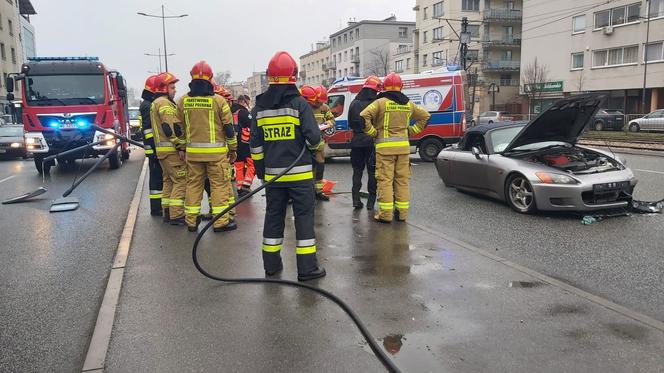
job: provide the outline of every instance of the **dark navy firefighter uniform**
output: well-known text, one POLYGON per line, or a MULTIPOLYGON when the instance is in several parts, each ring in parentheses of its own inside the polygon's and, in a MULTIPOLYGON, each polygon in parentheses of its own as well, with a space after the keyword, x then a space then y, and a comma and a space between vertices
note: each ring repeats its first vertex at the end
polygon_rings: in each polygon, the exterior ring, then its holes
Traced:
POLYGON ((142 96, 143 100, 140 105, 139 110, 140 114, 139 119, 143 135, 143 139, 145 154, 148 159, 149 175, 149 190, 150 206, 151 216, 162 216, 162 197, 163 179, 161 166, 156 156, 154 137, 151 121, 150 110, 153 99, 153 94, 145 90, 142 96))
POLYGON ((268 181, 273 179, 296 159, 304 146, 309 149, 291 171, 266 188, 266 209, 264 225, 262 252, 266 275, 274 275, 283 268, 280 254, 283 244, 286 213, 288 202, 292 199, 297 243, 296 248, 298 279, 302 281, 320 277, 325 273, 324 269, 319 268, 316 253, 317 249, 314 228, 314 212, 315 196, 312 153, 324 145, 319 128, 309 104, 300 95, 295 85, 272 86, 263 94, 257 97, 256 104, 251 113, 252 122, 250 138, 251 154, 259 178, 268 181))

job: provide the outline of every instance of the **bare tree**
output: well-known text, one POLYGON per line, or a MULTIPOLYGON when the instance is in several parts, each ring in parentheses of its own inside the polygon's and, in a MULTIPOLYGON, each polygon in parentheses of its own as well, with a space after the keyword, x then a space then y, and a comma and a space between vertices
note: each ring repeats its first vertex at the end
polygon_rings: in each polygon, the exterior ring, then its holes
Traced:
POLYGON ((535 56, 534 60, 523 69, 523 83, 524 93, 528 96, 530 109, 530 114, 533 114, 535 102, 539 101, 544 91, 544 87, 549 77, 549 68, 547 64, 541 64, 535 56))
POLYGON ((388 48, 377 48, 369 51, 372 59, 368 62, 367 69, 370 75, 384 76, 387 75, 390 70, 390 54, 388 48))
POLYGON ((215 74, 214 79, 215 83, 222 86, 226 86, 230 81, 231 77, 231 72, 228 70, 224 71, 222 71, 215 74))
POLYGON ((582 90, 583 92, 584 78, 584 72, 582 71, 581 70, 578 78, 577 81, 577 91, 581 92, 582 90))

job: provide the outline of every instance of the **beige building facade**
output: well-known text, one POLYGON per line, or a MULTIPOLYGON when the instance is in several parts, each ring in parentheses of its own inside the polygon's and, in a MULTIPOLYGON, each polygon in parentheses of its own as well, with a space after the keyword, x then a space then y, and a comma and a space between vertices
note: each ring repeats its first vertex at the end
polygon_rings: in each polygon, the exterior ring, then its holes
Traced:
POLYGON ((601 92, 607 96, 604 106, 609 109, 617 109, 629 114, 640 114, 664 107, 664 0, 615 0, 606 4, 599 4, 594 0, 559 0, 542 2, 524 1, 524 20, 529 21, 523 33, 521 66, 530 64, 535 57, 545 65, 548 72, 546 82, 549 89, 541 93, 542 99, 537 103, 538 109, 544 108, 557 99, 572 94, 583 92, 601 92), (646 76, 645 104, 642 100, 645 72, 646 76), (559 16, 545 17, 541 15, 555 13, 559 16), (560 15, 562 9, 571 9, 565 14, 560 15))
POLYGON ((260 94, 267 90, 268 86, 267 77, 265 72, 254 72, 247 80, 246 87, 248 94, 253 102, 255 102, 255 97, 260 94))
POLYGON ((300 76, 298 81, 298 85, 310 85, 314 86, 323 84, 327 86, 331 83, 330 78, 330 71, 327 66, 330 59, 330 50, 329 43, 325 42, 317 42, 310 52, 300 57, 300 76))
MULTIPOLYGON (((2 107, 2 112, 6 117, 10 112, 10 104, 7 100, 6 79, 9 73, 18 73, 24 60, 22 40, 21 34, 22 30, 21 17, 22 12, 28 16, 35 13, 29 1, 23 1, 23 8, 18 0, 7 0, 5 1, 0 1, 0 69, 2 72, 2 80, 0 83, 0 104, 2 107)), ((20 98, 20 92, 16 91, 14 93, 17 99, 20 98)))
POLYGON ((469 21, 467 30, 470 34, 466 64, 470 77, 468 81, 473 102, 473 112, 476 117, 482 111, 495 110, 503 110, 520 113, 523 99, 519 94, 519 78, 521 54, 522 0, 507 1, 499 0, 417 0, 415 5, 417 27, 414 36, 414 45, 412 54, 413 68, 407 72, 417 73, 441 68, 450 65, 463 66, 459 50, 461 27, 461 21, 464 17, 469 21))

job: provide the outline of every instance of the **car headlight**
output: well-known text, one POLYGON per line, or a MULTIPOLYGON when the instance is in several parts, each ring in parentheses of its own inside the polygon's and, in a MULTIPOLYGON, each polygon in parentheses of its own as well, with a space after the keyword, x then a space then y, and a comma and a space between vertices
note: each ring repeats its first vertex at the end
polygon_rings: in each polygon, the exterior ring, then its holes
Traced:
POLYGON ((12 143, 11 143, 10 147, 13 148, 17 148, 21 147, 21 144, 16 142, 12 143))
POLYGON ((561 174, 544 172, 537 172, 536 175, 542 183, 549 184, 578 184, 579 181, 569 176, 561 174))
POLYGON ((26 144, 35 144, 36 140, 35 138, 31 137, 26 137, 25 140, 26 144))

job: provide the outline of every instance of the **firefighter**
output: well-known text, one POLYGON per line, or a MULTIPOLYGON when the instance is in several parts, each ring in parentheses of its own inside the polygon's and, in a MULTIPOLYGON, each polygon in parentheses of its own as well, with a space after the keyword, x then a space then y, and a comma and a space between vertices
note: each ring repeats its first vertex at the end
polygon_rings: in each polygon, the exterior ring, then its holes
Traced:
MULTIPOLYGON (((226 100, 214 93, 213 76, 213 71, 209 64, 204 61, 199 61, 193 67, 190 73, 192 79, 189 85, 190 91, 179 100, 177 106, 179 116, 184 119, 186 135, 186 149, 187 183, 185 203, 186 223, 189 231, 196 232, 200 219, 201 203, 205 180, 209 178, 210 186, 210 197, 212 214, 217 214, 229 206, 229 194, 225 184, 229 182, 229 174, 230 164, 234 159, 237 145, 230 108, 226 100)), ((215 232, 228 231, 236 229, 236 224, 230 220, 227 214, 216 221, 212 227, 215 232)))
POLYGON ((175 85, 179 80, 172 74, 165 72, 158 76, 153 103, 150 112, 156 153, 162 168, 163 178, 162 203, 164 210, 164 221, 168 221, 172 225, 184 225, 184 202, 186 183, 185 147, 184 132, 184 125, 179 121, 175 104, 173 100, 176 92, 175 85))
MULTIPOLYGON (((235 196, 237 191, 234 186, 235 175, 234 174, 234 161, 229 162, 230 167, 227 167, 225 170, 227 178, 227 181, 224 181, 224 187, 229 196, 229 205, 235 204, 236 201, 235 196)), ((232 94, 227 89, 222 86, 215 84, 215 93, 225 99, 230 108, 231 106, 232 98, 232 94)), ((235 219, 236 210, 234 207, 229 213, 230 218, 234 223, 235 219)), ((234 122, 233 126, 235 135, 235 142, 237 145, 237 123, 234 122)), ((209 196, 210 190, 209 179, 206 183, 206 190, 209 196)))
POLYGON ((361 90, 350 104, 348 114, 349 125, 353 132, 350 157, 353 170, 352 183, 352 201, 355 209, 359 209, 363 208, 363 204, 360 198, 360 191, 362 184, 362 178, 365 166, 367 170, 368 182, 367 187, 368 191, 367 206, 367 210, 373 210, 375 204, 376 196, 375 157, 374 139, 364 133, 364 119, 359 115, 366 107, 376 99, 377 95, 381 90, 382 82, 377 76, 369 76, 366 80, 361 90))
MULTIPOLYGON (((318 86, 313 88, 316 94, 316 97, 313 104, 313 111, 324 141, 326 137, 332 135, 334 132, 335 118, 333 114, 330 110, 327 104, 328 98, 327 89, 323 86, 318 86)), ((316 199, 324 201, 329 201, 329 197, 323 192, 323 181, 325 165, 324 145, 314 154, 315 162, 315 177, 316 199)))
POLYGON ((155 153, 155 146, 150 114, 150 108, 153 101, 156 86, 157 76, 153 75, 148 77, 145 83, 145 87, 142 93, 142 101, 139 108, 139 117, 140 127, 142 131, 145 154, 148 158, 149 176, 149 186, 150 212, 152 216, 162 216, 163 212, 162 203, 162 188, 163 182, 162 177, 162 170, 155 153))
POLYGON ((251 192, 251 187, 255 174, 255 167, 250 155, 250 134, 251 122, 249 110, 251 101, 248 95, 240 95, 235 103, 230 107, 238 130, 239 137, 237 159, 234 163, 238 194, 241 197, 251 192))
POLYGON ((426 126, 431 115, 423 108, 413 103, 401 91, 403 82, 397 73, 390 73, 383 80, 384 91, 378 95, 376 100, 367 106, 360 114, 365 121, 364 132, 375 139, 377 192, 379 209, 374 218, 378 221, 388 223, 392 221, 394 214, 399 221, 407 221, 409 205, 409 187, 410 171, 409 156, 410 150, 409 135, 419 134, 426 126), (409 120, 415 120, 415 124, 411 126, 409 120))
POLYGON ((279 51, 271 58, 267 70, 269 87, 265 93, 257 96, 255 105, 251 113, 252 124, 250 134, 251 157, 254 161, 258 178, 268 182, 295 161, 304 146, 309 149, 288 173, 266 188, 266 209, 263 234, 263 262, 266 275, 271 276, 280 272, 283 268, 280 252, 283 245, 285 218, 289 199, 293 199, 293 213, 295 222, 298 281, 307 281, 325 276, 326 272, 317 262, 317 250, 314 227, 314 210, 315 194, 312 167, 313 158, 311 154, 324 145, 310 105, 300 95, 295 85, 298 73, 297 63, 287 52, 279 51))

